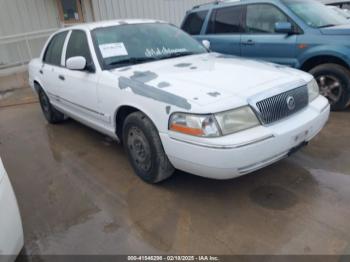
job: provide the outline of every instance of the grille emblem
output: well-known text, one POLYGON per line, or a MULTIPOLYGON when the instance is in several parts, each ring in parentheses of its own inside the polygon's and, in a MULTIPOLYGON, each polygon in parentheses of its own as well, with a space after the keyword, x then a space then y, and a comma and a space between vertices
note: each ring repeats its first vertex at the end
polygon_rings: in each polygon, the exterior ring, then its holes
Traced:
POLYGON ((268 97, 262 100, 256 102, 256 106, 260 112, 259 116, 263 124, 270 124, 289 116, 305 108, 308 104, 308 93, 307 86, 306 85, 281 93, 271 97, 268 97))
POLYGON ((288 109, 292 111, 293 110, 295 109, 296 105, 295 100, 293 96, 288 96, 286 100, 288 109))

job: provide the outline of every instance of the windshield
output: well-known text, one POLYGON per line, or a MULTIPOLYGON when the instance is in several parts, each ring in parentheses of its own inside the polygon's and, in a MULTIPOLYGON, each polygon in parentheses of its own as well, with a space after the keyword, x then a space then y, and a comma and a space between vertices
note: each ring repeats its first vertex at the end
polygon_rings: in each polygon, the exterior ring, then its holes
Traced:
POLYGON ((134 24, 115 26, 103 28, 98 28, 92 31, 92 36, 94 40, 95 46, 103 65, 104 69, 110 69, 135 64, 188 55, 206 53, 207 51, 202 45, 186 33, 172 25, 161 23, 150 23, 148 24, 134 24))
POLYGON ((300 18, 308 25, 315 28, 319 28, 345 24, 349 22, 345 17, 339 14, 335 11, 322 4, 315 1, 311 1, 303 0, 305 1, 286 0, 285 2, 288 7, 300 18))

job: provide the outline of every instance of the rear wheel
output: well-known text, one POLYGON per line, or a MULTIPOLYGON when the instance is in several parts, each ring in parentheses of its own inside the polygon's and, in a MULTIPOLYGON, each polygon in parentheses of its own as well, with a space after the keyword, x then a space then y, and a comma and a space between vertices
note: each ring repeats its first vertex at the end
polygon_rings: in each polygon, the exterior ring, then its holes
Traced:
POLYGON ((315 78, 320 88, 320 93, 328 99, 331 105, 332 110, 342 110, 346 108, 348 101, 349 103, 350 94, 349 90, 350 86, 350 75, 349 71, 345 67, 335 64, 322 64, 311 69, 309 73, 311 73, 315 78))
POLYGON ((149 118, 141 112, 136 112, 129 115, 126 119, 123 126, 123 143, 129 159, 135 172, 140 178, 149 183, 158 183, 170 177, 174 173, 174 168, 169 161, 165 153, 157 130, 149 118))
POLYGON ((61 122, 65 120, 65 116, 51 105, 51 104, 48 97, 42 88, 39 88, 38 95, 39 93, 39 101, 44 115, 47 121, 52 124, 56 124, 61 122))

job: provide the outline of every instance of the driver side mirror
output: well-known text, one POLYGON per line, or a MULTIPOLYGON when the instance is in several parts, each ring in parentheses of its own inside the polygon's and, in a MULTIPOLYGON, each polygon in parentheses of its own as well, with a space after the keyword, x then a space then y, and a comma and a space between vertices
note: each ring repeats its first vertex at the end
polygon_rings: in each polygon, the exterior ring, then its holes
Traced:
POLYGON ((288 34, 292 34, 294 33, 292 24, 288 22, 278 22, 276 23, 275 24, 275 32, 278 33, 288 34))
POLYGON ((66 63, 66 67, 71 70, 85 70, 87 65, 86 59, 84 57, 80 56, 75 56, 77 57, 72 57, 68 59, 67 59, 66 63))
POLYGON ((204 40, 203 39, 202 44, 209 52, 210 50, 210 48, 211 44, 209 40, 204 40))

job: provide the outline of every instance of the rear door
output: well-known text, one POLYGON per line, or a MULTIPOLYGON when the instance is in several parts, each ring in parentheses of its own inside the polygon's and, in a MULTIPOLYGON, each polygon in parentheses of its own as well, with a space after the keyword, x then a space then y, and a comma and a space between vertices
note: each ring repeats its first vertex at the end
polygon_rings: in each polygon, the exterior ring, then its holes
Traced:
POLYGON ((68 32, 69 31, 65 31, 57 34, 53 36, 48 45, 45 51, 43 59, 43 65, 40 71, 42 82, 43 87, 47 95, 49 96, 52 103, 55 104, 58 102, 57 97, 59 90, 59 76, 62 69, 62 52, 63 48, 68 32))
POLYGON ((201 40, 209 40, 211 44, 211 50, 222 53, 226 54, 235 55, 241 55, 241 35, 243 31, 242 24, 242 6, 231 6, 229 7, 219 8, 212 11, 207 27, 206 34, 201 36, 201 40))
POLYGON ((291 66, 297 66, 296 52, 297 34, 291 34, 275 33, 275 24, 278 22, 289 22, 293 23, 279 8, 271 4, 250 4, 245 7, 245 14, 244 18, 245 24, 245 32, 242 36, 241 44, 242 56, 251 58, 260 59, 291 66))
MULTIPOLYGON (((61 85, 59 92, 61 103, 65 110, 87 121, 95 123, 100 121, 103 115, 99 112, 98 105, 97 90, 98 78, 98 74, 94 72, 90 72, 86 70, 70 70, 65 67, 60 77, 61 85)), ((71 57, 81 56, 85 58, 90 68, 95 68, 94 63, 92 58, 89 44, 86 32, 81 30, 73 30, 69 38, 64 59, 65 63, 71 57)))

